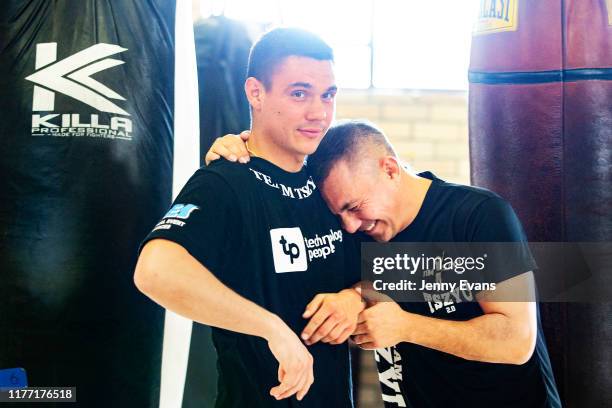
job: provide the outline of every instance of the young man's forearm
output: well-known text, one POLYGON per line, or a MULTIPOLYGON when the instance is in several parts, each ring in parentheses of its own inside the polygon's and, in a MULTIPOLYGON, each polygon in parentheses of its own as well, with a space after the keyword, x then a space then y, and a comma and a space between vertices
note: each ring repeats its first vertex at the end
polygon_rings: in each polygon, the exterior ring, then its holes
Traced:
POLYGON ((138 261, 134 278, 137 287, 150 298, 165 308, 192 320, 212 326, 268 339, 270 335, 285 325, 277 316, 233 291, 216 278, 211 272, 191 256, 183 247, 170 241, 157 239, 147 243, 143 249, 138 261))
POLYGON ((249 335, 262 337, 267 341, 271 352, 278 362, 278 385, 270 389, 270 395, 277 399, 288 398, 295 394, 299 400, 307 393, 314 380, 312 356, 297 336, 279 317, 236 293, 226 286, 178 244, 162 239, 155 239, 147 243, 141 252, 134 277, 136 286, 144 293, 162 306, 197 322, 249 335))

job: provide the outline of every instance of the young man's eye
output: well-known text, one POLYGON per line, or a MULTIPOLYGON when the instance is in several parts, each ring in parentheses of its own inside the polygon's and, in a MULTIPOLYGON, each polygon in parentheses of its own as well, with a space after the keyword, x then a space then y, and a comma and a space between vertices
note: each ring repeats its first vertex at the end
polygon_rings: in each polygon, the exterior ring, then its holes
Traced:
POLYGON ((305 91, 297 90, 295 92, 294 90, 291 94, 293 97, 300 98, 300 99, 305 97, 306 95, 305 91))
POLYGON ((335 98, 336 94, 335 92, 330 92, 323 94, 322 98, 326 100, 333 100, 335 98))

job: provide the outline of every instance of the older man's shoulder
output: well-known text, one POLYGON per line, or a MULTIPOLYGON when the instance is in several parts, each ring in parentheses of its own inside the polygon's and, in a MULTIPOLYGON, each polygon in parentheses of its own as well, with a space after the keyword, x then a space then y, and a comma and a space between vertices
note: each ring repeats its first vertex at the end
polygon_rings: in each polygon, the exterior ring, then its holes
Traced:
POLYGON ((498 208, 511 208, 510 204, 507 200, 497 193, 491 190, 478 186, 467 185, 443 181, 438 179, 439 181, 436 186, 439 190, 440 196, 448 203, 452 203, 455 208, 466 210, 469 213, 475 209, 498 208))

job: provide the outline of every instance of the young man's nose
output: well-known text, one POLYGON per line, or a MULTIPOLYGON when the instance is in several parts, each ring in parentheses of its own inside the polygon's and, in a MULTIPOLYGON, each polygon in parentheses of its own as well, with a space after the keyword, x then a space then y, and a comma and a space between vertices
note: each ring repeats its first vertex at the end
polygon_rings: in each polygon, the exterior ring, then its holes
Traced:
POLYGON ((309 109, 307 113, 307 120, 317 120, 322 121, 327 119, 328 113, 327 111, 328 109, 325 103, 317 98, 314 98, 310 104, 309 109))

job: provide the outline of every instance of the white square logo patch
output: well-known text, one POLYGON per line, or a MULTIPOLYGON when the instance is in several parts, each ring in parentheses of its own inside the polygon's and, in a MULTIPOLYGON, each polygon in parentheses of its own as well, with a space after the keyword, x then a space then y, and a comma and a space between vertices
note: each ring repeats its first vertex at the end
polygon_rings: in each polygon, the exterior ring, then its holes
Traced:
POLYGON ((305 245, 302 233, 298 226, 293 228, 279 228, 270 230, 272 249, 276 273, 307 271, 307 257, 305 245))

